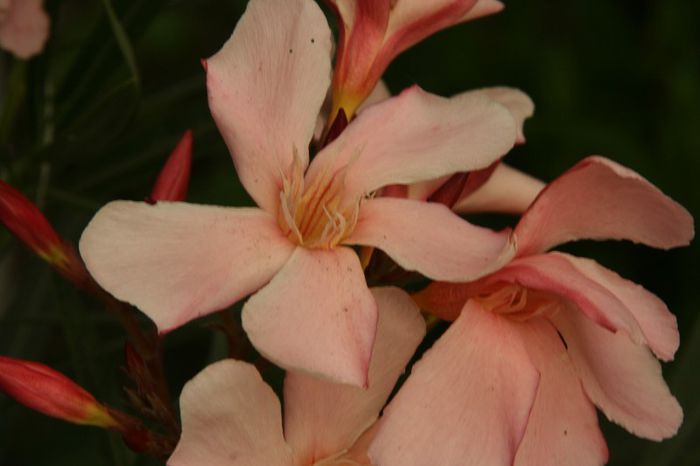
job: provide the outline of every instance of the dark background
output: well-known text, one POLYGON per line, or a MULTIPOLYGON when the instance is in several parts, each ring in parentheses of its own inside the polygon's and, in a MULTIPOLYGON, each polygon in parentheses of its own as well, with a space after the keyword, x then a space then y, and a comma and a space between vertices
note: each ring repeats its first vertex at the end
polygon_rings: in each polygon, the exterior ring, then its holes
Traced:
MULTIPOLYGON (((61 234, 74 242, 97 208, 111 199, 141 199, 147 194, 164 160, 186 127, 195 130, 195 158, 189 200, 226 205, 250 203, 237 181, 226 149, 209 115, 200 58, 213 55, 228 37, 245 6, 244 0, 47 0, 54 24, 46 54, 25 64, 6 56, 0 57, 0 92, 3 111, 0 121, 0 176, 38 202, 61 234)), ((432 92, 448 95, 472 88, 495 85, 517 86, 531 95, 538 109, 526 126, 527 145, 514 149, 508 162, 548 181, 587 155, 600 154, 632 167, 696 215, 700 214, 700 114, 700 3, 692 0, 594 0, 588 1, 512 0, 502 14, 445 30, 397 58, 385 76, 393 92, 415 83, 432 92)), ((6 233, 0 230, 0 354, 41 361, 75 378, 104 402, 123 408, 123 332, 100 306, 78 294, 6 233)), ((700 465, 700 394, 699 245, 665 253, 625 243, 579 243, 566 249, 595 259, 658 294, 678 317, 682 343, 675 362, 664 366, 667 381, 685 409, 685 422, 676 439, 658 443, 638 439, 600 417, 611 450, 611 465, 700 465)), ((159 464, 134 457, 114 435, 42 417, 0 395, 0 466, 159 464)), ((199 320, 172 334, 167 340, 167 366, 175 391, 207 363, 226 354, 224 338, 199 320)))

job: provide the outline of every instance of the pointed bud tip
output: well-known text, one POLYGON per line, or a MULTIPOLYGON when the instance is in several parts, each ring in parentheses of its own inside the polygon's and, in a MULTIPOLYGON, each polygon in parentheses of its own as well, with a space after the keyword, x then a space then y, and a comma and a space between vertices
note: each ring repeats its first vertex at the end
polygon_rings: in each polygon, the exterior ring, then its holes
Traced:
POLYGON ((183 201, 186 197, 190 176, 192 159, 193 137, 192 130, 188 129, 183 135, 175 148, 170 155, 159 175, 150 197, 146 199, 148 203, 154 203, 157 201, 183 201))
POLYGON ((89 425, 106 428, 116 428, 119 424, 110 413, 108 408, 99 403, 92 395, 67 377, 47 366, 39 363, 0 356, 0 389, 16 401, 42 414, 76 424, 89 425))

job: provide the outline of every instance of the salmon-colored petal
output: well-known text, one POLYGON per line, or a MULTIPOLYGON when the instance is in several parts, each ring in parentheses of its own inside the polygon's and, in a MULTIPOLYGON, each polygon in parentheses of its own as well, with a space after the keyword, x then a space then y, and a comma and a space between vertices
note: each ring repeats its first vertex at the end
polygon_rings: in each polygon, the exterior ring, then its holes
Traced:
POLYGON ((549 322, 543 319, 533 319, 516 327, 527 349, 527 353, 541 375, 536 398, 529 418, 525 435, 517 451, 515 466, 600 466, 606 463, 608 458, 608 449, 599 428, 595 407, 585 394, 577 374, 569 359, 565 347, 555 329, 549 322))
POLYGON ((636 173, 610 160, 600 157, 588 157, 549 184, 521 219, 515 231, 518 241, 520 256, 543 252, 559 244, 580 239, 624 239, 662 249, 687 245, 694 235, 693 218, 683 207, 665 195, 653 185, 636 173))
POLYGON ((372 355, 369 373, 369 388, 365 389, 329 382, 298 372, 287 372, 284 391, 285 407, 285 433, 287 441, 293 448, 298 464, 312 464, 351 447, 355 441, 377 418, 380 411, 425 333, 425 323, 417 307, 405 292, 396 288, 376 288, 371 290, 376 300, 379 315, 376 341, 372 355))
POLYGON ((366 285, 359 259, 352 249, 341 247, 330 249, 307 249, 299 247, 286 264, 267 286, 254 295, 244 306, 242 316, 244 328, 253 344, 264 356, 285 369, 300 370, 338 382, 366 387, 371 353, 374 342, 377 322, 376 302, 366 285))
POLYGON ((307 180, 347 167, 345 182, 348 196, 359 196, 368 194, 384 186, 395 184, 409 184, 457 172, 474 170, 485 167, 505 154, 514 144, 516 133, 515 121, 506 108, 483 95, 463 94, 447 99, 427 93, 414 86, 400 95, 365 109, 342 134, 319 154, 308 169, 307 180))
POLYGON ((488 466, 511 465, 525 430, 538 385, 538 375, 530 360, 517 332, 509 321, 485 310, 470 300, 460 316, 414 367, 410 376, 386 409, 380 422, 379 430, 369 451, 373 463, 385 466, 417 466, 430 465, 488 466))
POLYGON ((592 322, 574 308, 564 306, 551 319, 566 342, 570 358, 578 373, 588 397, 612 420, 636 435, 654 440, 660 440, 675 435, 682 421, 683 415, 681 407, 670 392, 663 378, 660 364, 646 346, 633 342, 625 331, 612 332, 592 322))
POLYGON ((443 320, 452 321, 456 320, 460 314, 467 300, 474 295, 472 287, 467 284, 461 283, 451 283, 435 281, 425 288, 411 296, 421 309, 434 315, 443 320))
POLYGON ((206 62, 209 105, 213 116, 232 154, 239 178, 258 205, 276 215, 283 175, 291 167, 295 152, 305 166, 308 160, 308 145, 312 137, 317 117, 330 83, 330 69, 331 34, 323 13, 315 2, 306 0, 251 0, 232 36, 219 52, 206 62))
POLYGON ((333 75, 333 107, 330 116, 334 119, 341 107, 348 118, 352 118, 356 110, 379 81, 387 64, 384 60, 379 61, 390 14, 391 0, 328 0, 339 18, 339 36, 335 67, 333 75))
POLYGON ((477 0, 434 0, 430 1, 418 0, 400 0, 394 2, 386 37, 386 44, 387 64, 398 54, 436 32, 462 21, 473 18, 469 15, 470 10, 477 4, 477 0))
POLYGON ((254 366, 241 361, 227 360, 210 365, 185 385, 180 400, 183 430, 181 438, 173 454, 168 461, 168 466, 230 466, 234 465, 249 466, 290 466, 294 464, 289 446, 284 441, 279 400, 273 391, 261 378, 254 366))
POLYGON ((483 212, 496 213, 520 214, 526 211, 544 187, 545 183, 535 178, 505 164, 501 163, 486 182, 475 191, 462 198, 454 205, 453 210, 460 213, 479 213, 483 212))
MULTIPOLYGON (((641 344, 647 342, 637 321, 624 303, 610 290, 577 269, 568 259, 556 253, 548 253, 539 255, 516 259, 505 267, 492 275, 484 279, 484 283, 504 282, 517 283, 527 288, 547 292, 575 304, 588 318, 611 331, 624 330, 637 342, 641 344)), ((479 287, 473 284, 474 289, 479 287)))
POLYGON ((281 268, 294 249, 294 245, 285 238, 273 218, 261 209, 245 208, 238 209, 180 203, 159 202, 155 205, 117 200, 101 209, 86 228, 80 242, 80 251, 90 272, 98 283, 117 298, 133 304, 149 316, 161 331, 167 331, 198 317, 224 308, 260 288, 281 268))
POLYGON ((19 58, 27 59, 40 53, 43 49, 48 38, 50 25, 49 18, 43 7, 43 0, 12 0, 0 19, 0 47, 11 52, 19 58))
POLYGON ((432 279, 448 281, 467 281, 483 276, 501 267, 513 257, 515 251, 510 240, 510 231, 497 232, 472 225, 460 218, 443 205, 398 198, 376 198, 362 203, 356 227, 346 243, 377 247, 384 251, 406 270, 415 270, 432 279))
POLYGON ((607 289, 624 304, 637 321, 643 332, 649 347, 660 359, 668 361, 673 359, 674 355, 678 348, 680 341, 676 318, 659 298, 645 289, 641 286, 623 278, 614 272, 589 259, 585 259, 557 253, 561 257, 565 258, 580 272, 607 289))

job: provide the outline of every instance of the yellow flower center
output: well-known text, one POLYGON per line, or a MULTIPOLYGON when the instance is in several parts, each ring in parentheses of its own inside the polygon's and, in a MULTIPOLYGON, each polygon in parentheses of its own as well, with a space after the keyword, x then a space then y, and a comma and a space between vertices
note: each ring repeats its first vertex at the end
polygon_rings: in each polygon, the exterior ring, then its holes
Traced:
POLYGON ((283 181, 283 188, 280 194, 280 209, 278 215, 278 223, 289 239, 299 245, 309 248, 323 248, 327 249, 335 247, 350 235, 356 225, 360 203, 360 199, 347 199, 344 187, 346 169, 342 168, 334 172, 330 170, 319 174, 312 180, 305 179, 300 158, 295 154, 290 173, 283 181))

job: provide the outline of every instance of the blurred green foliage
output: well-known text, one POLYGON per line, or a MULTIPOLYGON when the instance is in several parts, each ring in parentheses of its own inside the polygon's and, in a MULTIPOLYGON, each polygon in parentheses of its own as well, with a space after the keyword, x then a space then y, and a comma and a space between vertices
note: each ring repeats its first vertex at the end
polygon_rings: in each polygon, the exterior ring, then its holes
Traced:
MULTIPOLYGON (((44 54, 27 63, 0 56, 0 176, 39 203, 61 234, 75 242, 95 210, 111 199, 141 199, 147 195, 163 161, 186 127, 195 130, 195 156, 190 201, 238 206, 250 202, 237 180, 227 151, 209 115, 200 58, 212 55, 226 41, 245 6, 245 0, 46 0, 53 20, 51 40, 44 54)), ((432 92, 448 95, 472 88, 495 85, 517 86, 529 93, 537 104, 536 116, 526 124, 527 145, 514 149, 508 161, 548 181, 588 154, 603 154, 635 169, 699 216, 698 178, 700 174, 700 27, 700 3, 681 0, 560 1, 534 0, 519 2, 512 0, 502 14, 443 31, 397 58, 385 77, 393 92, 415 83, 432 92)), ((72 376, 104 402, 124 408, 123 332, 98 304, 83 297, 0 230, 0 354, 41 361, 72 376)), ((611 450, 611 465, 696 465, 700 463, 700 321, 697 317, 700 252, 697 242, 689 248, 665 253, 622 243, 579 243, 569 249, 593 258, 658 294, 677 315, 683 342, 675 362, 665 366, 666 377, 685 410, 686 420, 677 438, 658 444, 638 439, 601 419, 611 450)), ((0 466, 148 465, 159 462, 136 458, 113 435, 44 418, 0 396, 0 466)), ((167 367, 175 392, 208 362, 225 355, 221 336, 196 321, 170 336, 166 346, 167 367)))

